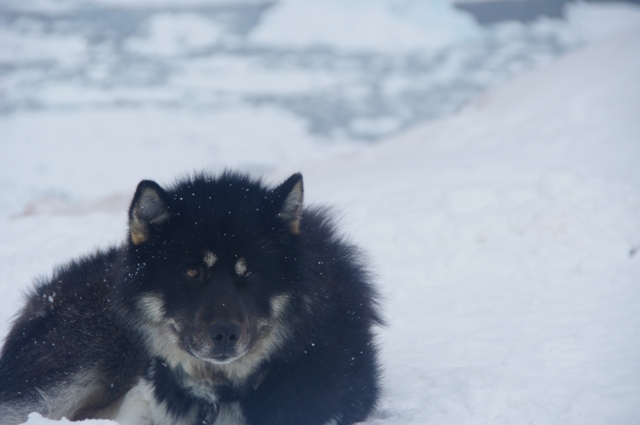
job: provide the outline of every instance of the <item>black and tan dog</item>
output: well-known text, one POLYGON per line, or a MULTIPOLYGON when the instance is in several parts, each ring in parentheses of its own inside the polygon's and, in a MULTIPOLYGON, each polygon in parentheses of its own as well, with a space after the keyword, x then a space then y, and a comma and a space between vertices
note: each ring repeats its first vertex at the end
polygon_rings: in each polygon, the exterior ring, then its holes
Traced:
POLYGON ((380 322, 369 274, 356 249, 339 238, 326 212, 303 209, 302 175, 295 174, 281 185, 270 190, 260 182, 240 174, 226 173, 219 176, 200 175, 182 180, 168 190, 151 181, 140 182, 129 211, 129 238, 123 246, 82 258, 58 269, 51 279, 36 284, 5 342, 0 359, 0 420, 1 424, 23 423, 31 411, 52 418, 111 418, 123 425, 230 424, 349 424, 365 419, 375 406, 379 391, 377 359, 371 328, 380 322))

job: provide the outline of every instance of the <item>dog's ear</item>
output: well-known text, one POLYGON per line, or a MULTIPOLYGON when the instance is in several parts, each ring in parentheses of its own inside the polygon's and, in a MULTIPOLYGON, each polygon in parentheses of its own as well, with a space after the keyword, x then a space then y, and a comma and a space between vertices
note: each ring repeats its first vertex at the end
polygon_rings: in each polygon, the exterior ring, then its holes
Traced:
POLYGON ((163 226, 171 216, 166 202, 168 197, 166 193, 157 183, 148 180, 144 180, 139 183, 137 188, 129 210, 129 224, 131 240, 134 245, 138 245, 148 240, 154 232, 161 231, 163 226))
POLYGON ((302 213, 303 193, 303 182, 301 173, 296 173, 290 177, 282 184, 274 190, 274 194, 276 202, 281 203, 278 213, 278 217, 288 225, 292 234, 298 234, 300 230, 300 222, 302 213))

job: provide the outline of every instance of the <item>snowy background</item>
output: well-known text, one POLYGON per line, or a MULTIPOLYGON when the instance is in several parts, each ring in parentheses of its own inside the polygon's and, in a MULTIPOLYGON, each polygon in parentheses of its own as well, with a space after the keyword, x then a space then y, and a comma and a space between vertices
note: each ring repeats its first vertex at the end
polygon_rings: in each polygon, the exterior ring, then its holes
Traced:
MULTIPOLYGON (((126 236, 126 207, 139 180, 147 177, 164 183, 189 170, 239 168, 277 182, 296 170, 304 173, 307 202, 334 205, 350 238, 367 250, 383 296, 388 325, 378 333, 384 368, 384 394, 369 425, 454 424, 638 424, 640 415, 640 7, 621 3, 568 3, 564 21, 542 18, 526 25, 512 21, 484 27, 443 0, 283 0, 277 3, 158 0, 4 0, 0 5, 0 339, 4 337, 34 276, 48 276, 53 266, 96 248, 118 243, 126 236)), ((60 423, 32 416, 28 424, 60 423)))

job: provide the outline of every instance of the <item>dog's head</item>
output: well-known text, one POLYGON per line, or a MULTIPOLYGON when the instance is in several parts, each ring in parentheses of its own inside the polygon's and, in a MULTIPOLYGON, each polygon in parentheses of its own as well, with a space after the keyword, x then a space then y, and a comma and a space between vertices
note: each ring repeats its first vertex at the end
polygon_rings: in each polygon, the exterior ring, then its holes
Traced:
POLYGON ((151 351, 172 363, 184 363, 186 358, 196 358, 215 365, 228 365, 245 358, 263 358, 287 337, 287 329, 282 319, 290 305, 291 297, 297 279, 296 250, 302 210, 303 190, 301 174, 295 174, 275 189, 268 189, 259 182, 242 175, 226 173, 216 178, 202 175, 185 180, 166 190, 154 182, 145 180, 139 184, 129 210, 129 241, 127 247, 128 272, 121 293, 133 325, 137 326, 151 351))

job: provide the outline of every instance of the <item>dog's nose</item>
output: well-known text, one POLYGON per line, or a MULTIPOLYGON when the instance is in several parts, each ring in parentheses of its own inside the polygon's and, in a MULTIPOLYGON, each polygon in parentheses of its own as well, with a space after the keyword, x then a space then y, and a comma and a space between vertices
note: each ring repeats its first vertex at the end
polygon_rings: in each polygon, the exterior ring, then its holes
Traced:
POLYGON ((240 338, 243 330, 239 324, 231 322, 217 322, 209 327, 208 332, 216 347, 224 352, 224 350, 229 349, 234 347, 240 338))

